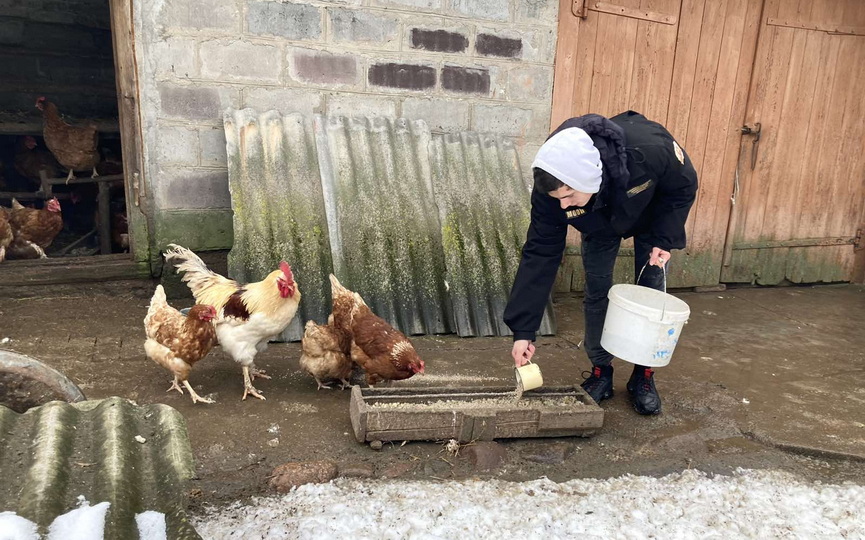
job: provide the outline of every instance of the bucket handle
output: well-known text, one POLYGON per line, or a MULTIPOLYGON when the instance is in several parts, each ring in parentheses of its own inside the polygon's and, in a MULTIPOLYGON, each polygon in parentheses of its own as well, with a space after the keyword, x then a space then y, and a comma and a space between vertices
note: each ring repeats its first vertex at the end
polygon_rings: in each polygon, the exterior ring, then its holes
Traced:
MULTIPOLYGON (((663 275, 663 292, 667 294, 667 271, 666 264, 662 265, 663 275)), ((638 276, 636 284, 639 284, 644 270, 645 270, 649 263, 648 260, 641 270, 638 276)), ((661 322, 663 322, 665 317, 666 298, 665 296, 664 302, 662 308, 661 322)))

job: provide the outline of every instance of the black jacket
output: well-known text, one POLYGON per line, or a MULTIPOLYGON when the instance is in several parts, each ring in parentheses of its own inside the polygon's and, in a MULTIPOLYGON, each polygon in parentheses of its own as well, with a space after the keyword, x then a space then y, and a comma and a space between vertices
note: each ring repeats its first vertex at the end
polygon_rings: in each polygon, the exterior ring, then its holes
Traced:
POLYGON ((648 234, 654 246, 667 251, 684 248, 686 243, 685 223, 697 192, 697 176, 688 156, 664 127, 632 110, 609 119, 596 115, 587 115, 567 120, 550 135, 571 127, 580 127, 590 135, 601 156, 603 177, 600 190, 584 208, 573 207, 563 210, 558 200, 535 189, 532 193, 531 221, 519 268, 503 318, 514 334, 514 339, 533 339, 541 321, 565 248, 567 226, 571 225, 584 233, 614 235, 626 238, 639 234, 648 234))

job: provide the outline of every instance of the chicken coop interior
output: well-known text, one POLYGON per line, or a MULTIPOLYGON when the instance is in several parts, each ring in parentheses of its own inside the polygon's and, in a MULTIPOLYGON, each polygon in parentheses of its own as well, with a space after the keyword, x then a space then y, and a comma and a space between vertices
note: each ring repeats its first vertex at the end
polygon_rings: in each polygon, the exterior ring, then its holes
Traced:
POLYGON ((23 206, 47 211, 48 201, 56 196, 60 204, 63 227, 44 252, 49 257, 84 256, 127 252, 129 248, 114 61, 108 0, 31 0, 6 5, 0 13, 0 206, 11 209, 14 199, 23 206), (37 108, 39 97, 56 106, 60 122, 48 122, 49 107, 37 108), (81 151, 82 140, 88 147, 81 151))

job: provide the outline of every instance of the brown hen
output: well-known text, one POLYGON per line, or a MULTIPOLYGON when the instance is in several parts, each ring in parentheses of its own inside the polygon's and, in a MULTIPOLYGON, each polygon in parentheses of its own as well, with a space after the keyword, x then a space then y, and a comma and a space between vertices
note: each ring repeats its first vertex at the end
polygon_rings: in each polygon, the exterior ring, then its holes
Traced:
POLYGON ((50 246, 54 239, 63 227, 63 223, 60 202, 54 198, 47 202, 43 209, 26 208, 13 199, 9 219, 13 235, 13 241, 9 249, 11 255, 15 255, 15 258, 46 258, 44 250, 50 246))
POLYGON ((373 385, 382 380, 386 381, 407 379, 418 373, 424 373, 424 362, 417 353, 412 344, 404 334, 373 313, 360 296, 342 286, 334 275, 330 275, 334 306, 334 325, 338 327, 345 324, 345 316, 343 311, 351 298, 352 306, 349 313, 350 328, 352 339, 351 359, 361 366, 366 373, 367 384, 373 385))
POLYGON ((341 389, 345 389, 350 385, 347 379, 351 375, 353 364, 350 358, 351 338, 349 332, 335 326, 332 314, 327 325, 319 325, 311 320, 307 321, 302 342, 302 353, 300 359, 300 367, 314 377, 318 385, 318 390, 332 388, 322 381, 337 380, 341 381, 341 389))
POLYGON ((213 403, 210 399, 200 397, 188 382, 188 378, 194 364, 206 356, 215 345, 217 341, 216 331, 211 321, 216 315, 215 307, 199 304, 194 305, 186 316, 168 304, 162 285, 158 285, 152 298, 144 323, 147 339, 143 347, 148 357, 174 374, 173 384, 167 391, 175 390, 184 393, 178 383, 182 382, 189 392, 193 402, 213 403))
POLYGON ((92 177, 98 176, 96 166, 101 159, 97 148, 98 138, 98 133, 95 125, 83 126, 72 126, 62 119, 55 104, 47 101, 44 97, 40 97, 35 104, 43 113, 43 135, 46 145, 61 165, 69 170, 67 180, 71 179, 75 170, 92 170, 92 177))

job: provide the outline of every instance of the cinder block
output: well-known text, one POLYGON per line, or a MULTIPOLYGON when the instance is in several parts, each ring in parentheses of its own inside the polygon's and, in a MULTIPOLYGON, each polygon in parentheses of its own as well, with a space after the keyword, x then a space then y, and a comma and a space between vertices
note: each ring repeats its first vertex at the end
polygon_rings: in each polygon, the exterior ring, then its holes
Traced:
POLYGON ((453 9, 460 14, 474 18, 481 19, 486 19, 502 21, 510 21, 509 0, 453 0, 453 9))
POLYGON ((188 27, 201 29, 210 28, 227 30, 232 29, 240 30, 240 16, 238 3, 234 0, 165 0, 156 17, 157 25, 165 27, 188 27))
POLYGON ((412 64, 380 63, 370 66, 368 73, 368 81, 372 85, 413 90, 419 90, 433 88, 436 84, 436 71, 434 67, 412 64))
POLYGON ((402 107, 402 117, 414 120, 425 120, 432 131, 437 132, 457 132, 469 129, 469 116, 470 106, 468 102, 460 100, 422 98, 406 98, 402 107))
POLYGON ((480 132, 501 134, 506 136, 525 137, 529 131, 530 125, 533 119, 533 111, 504 105, 479 104, 474 104, 473 129, 480 132))
POLYGON ((489 95, 490 89, 490 70, 447 65, 442 68, 442 88, 445 90, 462 93, 474 93, 484 95, 489 95))
POLYGON ((322 111, 322 96, 319 91, 306 89, 264 88, 246 87, 244 91, 243 106, 252 108, 259 112, 264 112, 270 110, 276 110, 284 114, 299 112, 309 115, 322 111))
POLYGON ((247 19, 248 31, 254 34, 278 36, 296 40, 317 40, 321 38, 322 32, 322 14, 320 8, 306 4, 271 1, 250 2, 248 6, 247 19))
POLYGON ((237 81, 264 82, 279 83, 281 71, 281 53, 279 48, 275 46, 248 43, 240 41, 230 41, 214 40, 202 43, 200 47, 201 71, 202 77, 206 78, 237 81))
POLYGON ((412 28, 410 31, 410 46, 415 49, 420 49, 437 52, 447 52, 452 53, 465 51, 468 47, 468 38, 463 34, 439 29, 437 30, 428 30, 420 28, 412 28))
POLYGON ((394 100, 383 98, 379 96, 362 97, 354 95, 336 94, 337 95, 328 96, 326 102, 326 114, 329 116, 379 116, 396 117, 396 103, 394 100))
POLYGON ((392 6, 399 7, 412 7, 427 11, 437 11, 441 9, 443 4, 442 0, 371 0, 371 5, 388 7, 392 6))
POLYGON ((170 37, 152 44, 152 56, 155 61, 155 76, 159 79, 170 77, 185 78, 198 77, 199 71, 195 63, 195 50, 198 42, 192 38, 170 37))
POLYGON ((223 111, 227 108, 232 106, 237 107, 240 102, 239 93, 234 88, 213 86, 180 86, 169 83, 160 83, 158 87, 159 98, 158 115, 164 118, 218 122, 221 126, 223 111))
POLYGON ((200 147, 200 162, 202 166, 215 167, 227 167, 226 142, 225 132, 223 128, 204 128, 199 131, 200 147))
POLYGON ((523 43, 521 39, 517 39, 485 33, 479 33, 477 37, 475 47, 478 54, 486 56, 492 56, 508 58, 520 58, 522 54, 523 43))
POLYGON ((289 52, 289 76, 294 80, 318 84, 337 85, 347 85, 358 84, 360 71, 357 57, 347 54, 336 54, 325 51, 302 49, 295 49, 289 52))
POLYGON ((399 19, 388 16, 383 16, 363 11, 343 8, 328 8, 328 14, 330 18, 334 42, 357 42, 383 44, 398 48, 399 19))
POLYGON ((199 165, 199 139, 197 130, 170 126, 160 126, 158 132, 156 162, 159 166, 171 165, 190 166, 199 165))
POLYGON ((547 102, 551 100, 553 67, 525 66, 511 69, 508 75, 508 97, 514 101, 542 101, 547 102))
POLYGON ((159 186, 159 201, 158 208, 163 209, 230 208, 231 201, 228 187, 228 174, 227 169, 217 169, 209 170, 166 167, 158 169, 154 185, 159 186))
MULTIPOLYGON (((557 25, 559 6, 559 0, 516 0, 516 17, 518 22, 537 22, 553 26, 557 25)), ((565 16, 572 16, 569 12, 565 16)))

